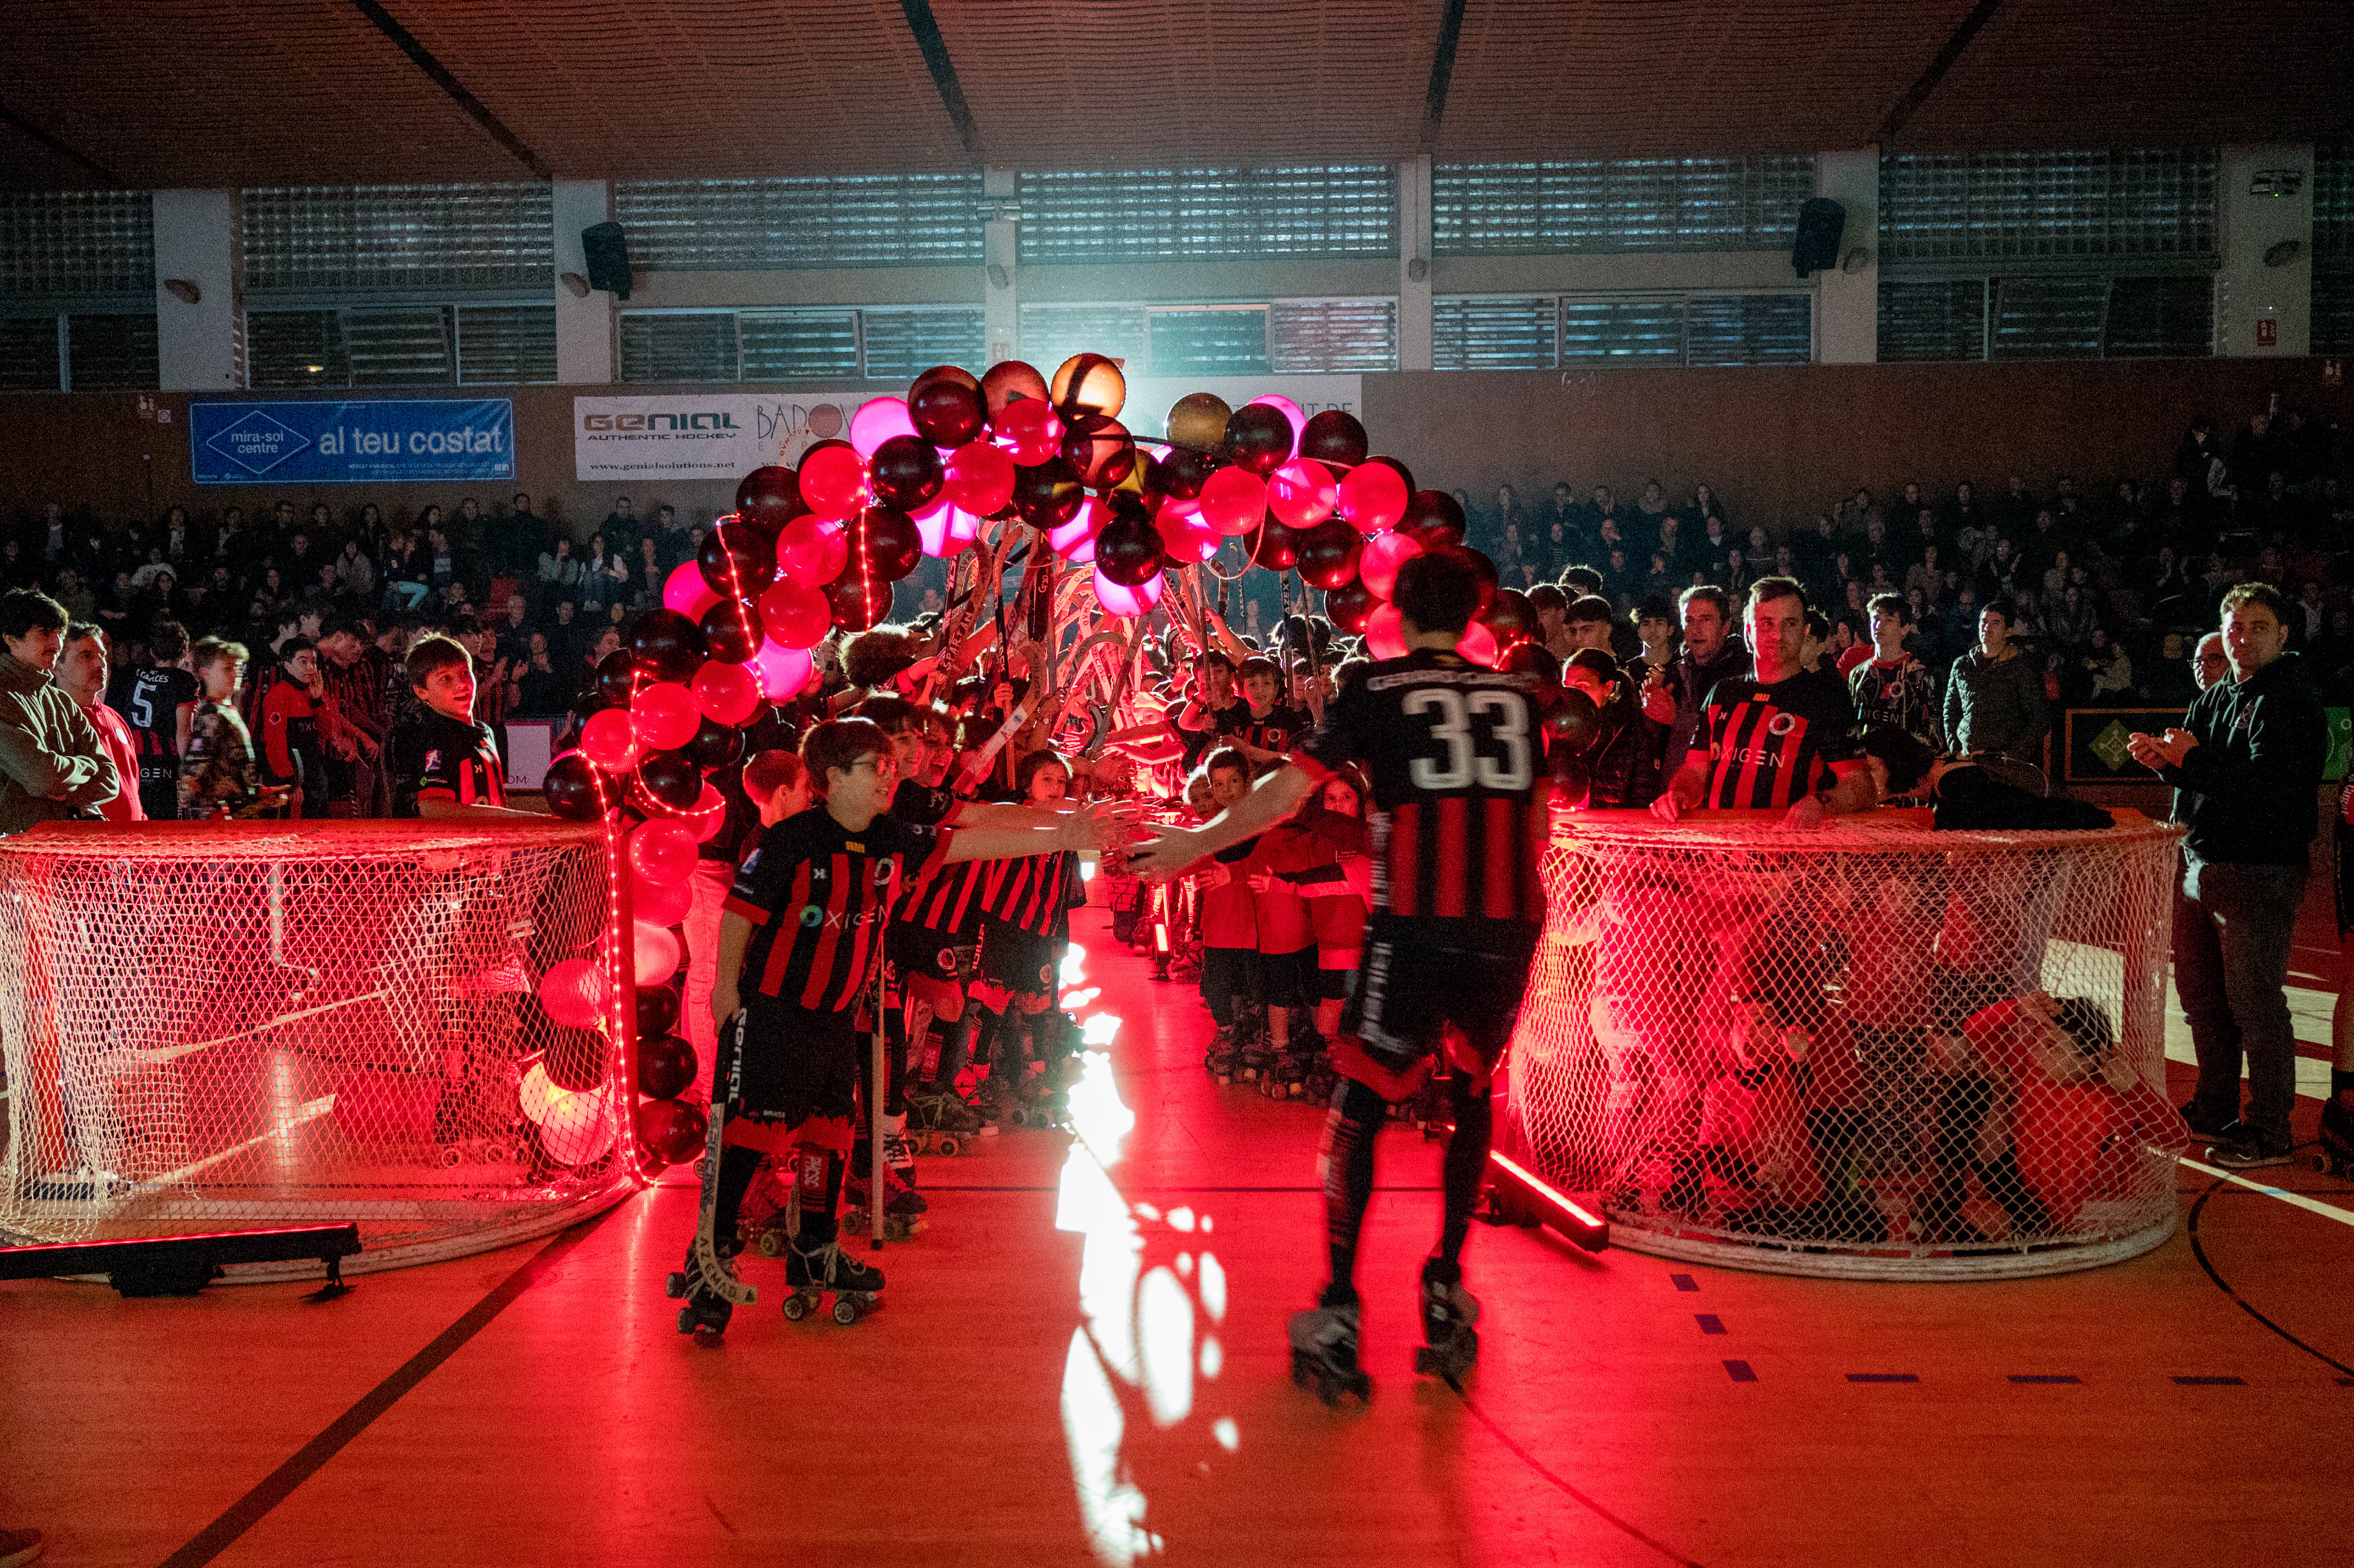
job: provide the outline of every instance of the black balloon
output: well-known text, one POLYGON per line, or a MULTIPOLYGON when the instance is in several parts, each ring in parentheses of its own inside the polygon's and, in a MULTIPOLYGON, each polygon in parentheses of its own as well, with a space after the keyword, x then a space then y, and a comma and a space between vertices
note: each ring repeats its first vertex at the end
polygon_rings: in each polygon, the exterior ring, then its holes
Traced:
POLYGON ((1460 545, 1465 537, 1466 521, 1461 506, 1447 493, 1426 490, 1412 492, 1396 530, 1421 543, 1426 551, 1448 545, 1460 545))
POLYGON ((794 470, 774 464, 754 470, 739 484, 736 499, 736 513, 772 540, 787 523, 809 509, 801 500, 794 470))
POLYGON ((706 715, 701 719, 696 732, 681 749, 700 768, 709 769, 726 768, 740 760, 744 748, 743 732, 731 726, 722 725, 706 715))
POLYGON ((749 661, 758 650, 762 638, 762 628, 757 608, 746 602, 731 599, 723 601, 705 612, 699 624, 711 659, 726 663, 742 663, 749 661))
POLYGON ((1119 486, 1134 471, 1136 452, 1132 436, 1119 421, 1107 415, 1080 413, 1067 416, 1060 456, 1072 466, 1085 486, 1099 490, 1119 486))
POLYGON ((1341 409, 1325 409, 1309 418, 1301 433, 1299 455, 1336 465, 1344 470, 1365 461, 1370 441, 1363 425, 1355 417, 1341 409))
POLYGON ((699 1063, 692 1044, 667 1032, 648 1036, 642 1028, 638 1048, 638 1086, 640 1093, 655 1100, 667 1100, 681 1095, 693 1085, 699 1063))
MULTIPOLYGON (((634 1004, 637 1034, 643 1041, 669 1033, 682 1017, 681 995, 675 988, 668 985, 646 985, 634 988, 634 1004)), ((658 1098, 679 1092, 673 1090, 658 1098)))
POLYGON ((756 596, 773 581, 779 571, 773 539, 740 524, 720 523, 706 534, 699 548, 697 559, 702 577, 712 590, 723 599, 748 599, 756 596))
POLYGON ((1108 580, 1125 587, 1140 587, 1162 569, 1163 539, 1157 528, 1139 505, 1115 514, 1097 535, 1094 564, 1108 580))
POLYGON ((1373 611, 1380 602, 1361 581, 1350 581, 1330 592, 1325 602, 1326 612, 1333 624, 1342 631, 1353 635, 1362 633, 1373 611))
POLYGON ((681 683, 688 681, 708 656, 708 649, 698 624, 684 614, 663 607, 643 611, 630 627, 630 649, 653 680, 681 683))
POLYGON ((1483 619, 1495 635, 1500 647, 1529 641, 1536 635, 1537 622, 1533 609, 1525 594, 1511 588, 1498 588, 1483 619))
POLYGON ((1482 552, 1460 546, 1439 546, 1426 553, 1450 556, 1474 572, 1480 581, 1480 599, 1475 616, 1484 620, 1496 599, 1500 585, 1500 578, 1492 560, 1482 552))
POLYGON ((1561 671, 1561 662, 1539 642, 1523 641, 1511 643, 1504 652, 1500 668, 1511 672, 1533 673, 1549 683, 1559 683, 1561 671))
POLYGON ((1565 746, 1572 757, 1585 757, 1603 736, 1598 708, 1584 692, 1565 687, 1556 694, 1542 724, 1546 732, 1556 742, 1565 746))
POLYGON ((861 576, 854 567, 823 589, 832 609, 833 625, 850 631, 862 631, 880 623, 889 614, 894 594, 889 582, 861 576))
POLYGON ((946 479, 943 466, 932 444, 921 437, 902 435, 882 441, 869 459, 870 486, 875 500, 885 506, 908 513, 922 509, 938 495, 946 479))
POLYGON ((601 817, 618 793, 586 758, 576 752, 557 758, 549 765, 543 778, 542 793, 552 814, 572 821, 591 821, 601 817))
POLYGON ((599 697, 609 705, 627 707, 634 695, 637 683, 637 668, 634 655, 624 648, 609 654, 597 666, 595 677, 599 697))
POLYGON ((1221 455, 1262 478, 1290 459, 1294 435, 1288 418, 1278 408, 1263 404, 1250 404, 1235 410, 1228 419, 1221 455))
POLYGON ((1189 500, 1197 499, 1206 480, 1222 465, 1214 455, 1178 446, 1171 450, 1158 461, 1158 476, 1162 492, 1172 499, 1189 500))
POLYGON ((1288 570, 1296 564, 1299 546, 1304 534, 1276 520, 1271 514, 1265 517, 1252 553, 1252 560, 1257 565, 1271 571, 1288 570))
POLYGON ((901 511, 886 506, 869 506, 850 522, 847 535, 849 556, 843 577, 860 576, 862 562, 873 577, 885 584, 896 581, 911 573, 921 557, 921 538, 913 520, 901 511))
POLYGON ((637 780, 652 800, 678 812, 691 810, 699 800, 704 783, 702 770, 684 749, 652 753, 642 759, 637 768, 637 780))
POLYGON ((1364 539, 1352 525, 1334 516, 1301 533, 1297 548, 1297 566, 1303 580, 1314 588, 1331 591, 1356 578, 1364 539))
POLYGON ((1070 464, 1058 457, 1038 465, 1017 465, 1011 505, 1021 519, 1034 527, 1052 529, 1070 521, 1085 500, 1078 475, 1070 464))
POLYGON ((909 397, 909 417, 917 433, 937 448, 957 449, 979 438, 987 427, 988 405, 977 387, 941 377, 928 380, 919 377, 909 397))

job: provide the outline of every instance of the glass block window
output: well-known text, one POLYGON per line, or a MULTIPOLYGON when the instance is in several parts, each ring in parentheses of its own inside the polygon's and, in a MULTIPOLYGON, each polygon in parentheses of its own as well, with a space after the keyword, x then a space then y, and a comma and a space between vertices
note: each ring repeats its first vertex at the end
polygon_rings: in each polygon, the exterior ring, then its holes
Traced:
POLYGON ((156 316, 151 313, 74 314, 68 317, 68 361, 70 388, 75 391, 152 390, 159 386, 156 316))
POLYGON ((58 298, 108 294, 153 294, 155 288, 152 196, 147 191, 0 192, 0 297, 58 298))
POLYGON ((1685 311, 1682 300, 1564 299, 1561 302, 1561 364, 1565 366, 1607 363, 1674 365, 1682 362, 1685 311))
POLYGON ((2104 355, 2110 358, 2206 356, 2212 351, 2214 284, 2211 276, 2120 278, 2110 281, 2104 339, 2104 355))
POLYGON ((1281 301, 1269 306, 1268 320, 1270 367, 1276 372, 1352 372, 1394 370, 1398 362, 1395 300, 1281 301))
POLYGON ((1279 257, 1394 257, 1399 253, 1396 171, 1388 164, 1066 173, 1024 173, 1020 176, 1020 259, 1024 264, 1116 260, 1163 260, 1279 257))
POLYGON ((556 310, 553 305, 462 305, 457 308, 457 353, 459 381, 467 384, 553 383, 557 379, 556 310))
POLYGON ((249 292, 484 289, 553 289, 552 187, 529 183, 247 189, 239 204, 246 286, 249 292))
POLYGON ((1150 375, 1161 377, 1265 375, 1269 371, 1267 307, 1258 306, 1244 308, 1157 309, 1148 312, 1150 375))
POLYGON ((730 381, 740 379, 737 312, 626 312, 620 317, 621 380, 625 382, 730 381))
POLYGON ((388 305, 289 310, 249 310, 244 320, 248 386, 259 389, 306 387, 387 387, 553 382, 556 378, 556 326, 553 305, 388 305))
POLYGON ((1684 364, 1695 366, 1804 365, 1812 359, 1811 296, 1795 293, 1693 295, 1686 305, 1684 364))
POLYGON ((908 383, 922 371, 939 365, 954 365, 977 375, 987 367, 984 313, 980 307, 937 310, 869 310, 859 313, 864 374, 868 380, 908 383))
POLYGON ((632 264, 652 270, 740 270, 905 265, 979 265, 982 260, 981 178, 976 174, 621 182, 613 186, 615 217, 624 228, 632 264))
POLYGON ((62 388, 58 317, 52 315, 0 317, 0 392, 57 392, 62 388))
POLYGON ((1437 164, 1433 171, 1432 208, 1435 252, 1446 256, 1787 249, 1794 241, 1797 207, 1814 194, 1814 159, 1801 155, 1778 157, 1588 160, 1550 163, 1437 164))
POLYGON ((748 380, 792 380, 857 379, 859 373, 859 340, 857 313, 849 309, 821 312, 742 312, 737 316, 738 339, 742 346, 742 378, 748 380))
POLYGON ((343 334, 351 368, 351 385, 356 387, 441 385, 454 383, 454 360, 447 312, 440 306, 354 310, 344 313, 343 334))
POLYGON ((1994 285, 1991 359, 2074 359, 2101 357, 2108 289, 2106 280, 2096 277, 2028 277, 1998 278, 1994 285))
POLYGON ((350 366, 343 335, 340 312, 330 310, 284 311, 249 310, 245 319, 249 386, 258 390, 306 386, 350 386, 350 366))
POLYGON ((1882 155, 1880 178, 1880 237, 1883 263, 1928 260, 2132 256, 2211 257, 2216 254, 2218 159, 2214 148, 2075 151, 2025 154, 1893 154, 1882 155))
POLYGON ((903 385, 933 365, 954 364, 977 373, 985 367, 982 312, 977 307, 945 306, 864 310, 844 307, 685 312, 624 312, 622 318, 622 380, 627 381, 873 381, 903 385))
POLYGON ((1980 278, 1914 281, 1895 281, 1883 277, 1879 285, 1878 324, 1878 358, 1882 363, 1979 360, 1986 356, 1986 280, 1980 278))
POLYGON ((1790 291, 1775 292, 1490 297, 1441 297, 1434 301, 1434 366, 1440 369, 1550 369, 1617 365, 1706 366, 1804 364, 1811 359, 1811 293, 1790 291))
POLYGON ((1020 357, 1049 375, 1066 358, 1077 353, 1093 353, 1134 364, 1144 364, 1147 351, 1146 309, 1141 305, 1115 304, 1023 305, 1020 312, 1020 357))
POLYGON ((1443 370, 1516 370, 1553 368, 1556 365, 1557 301, 1552 296, 1505 297, 1441 296, 1433 300, 1433 367, 1443 370))
POLYGON ((2313 246, 2317 268, 2334 270, 2354 268, 2354 143, 2338 142, 2317 143, 2311 187, 2313 206, 2313 246))

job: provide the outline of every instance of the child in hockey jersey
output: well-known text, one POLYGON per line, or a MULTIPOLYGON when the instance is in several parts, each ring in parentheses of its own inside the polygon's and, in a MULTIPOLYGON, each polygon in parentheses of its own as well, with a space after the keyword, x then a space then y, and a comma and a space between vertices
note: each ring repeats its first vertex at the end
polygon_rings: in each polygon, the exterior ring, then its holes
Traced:
MULTIPOLYGON (((1240 868, 1257 844, 1255 837, 1217 851, 1209 866, 1193 874, 1204 946, 1199 989, 1217 1027, 1204 1063, 1222 1080, 1236 1071, 1245 1027, 1256 1022, 1257 932, 1256 901, 1240 868)), ((1251 767, 1248 758, 1232 747, 1213 751, 1204 767, 1213 817, 1240 800, 1250 791, 1251 767)))
MULTIPOLYGON (((1054 1008, 1063 957, 1069 944, 1069 910, 1087 901, 1076 854, 1059 853, 1001 862, 985 869, 980 896, 984 915, 974 996, 992 1016, 982 1020, 977 1054, 995 1045, 995 1061, 986 1087, 990 1112, 1000 1118, 1024 1105, 1051 1097, 1061 1087, 1060 1013, 1054 1008), (1040 1059, 1044 1075, 1032 1083, 1026 1064, 1031 1055, 1040 1059)), ((1067 798, 1071 776, 1060 755, 1044 748, 1027 754, 1017 766, 1015 784, 1022 803, 1034 814, 1051 821, 1067 798)))
POLYGON ((209 638, 197 642, 192 653, 202 695, 191 721, 189 746, 180 763, 178 797, 182 820, 249 818, 283 804, 290 791, 284 787, 263 787, 251 737, 235 703, 248 653, 243 644, 209 638))

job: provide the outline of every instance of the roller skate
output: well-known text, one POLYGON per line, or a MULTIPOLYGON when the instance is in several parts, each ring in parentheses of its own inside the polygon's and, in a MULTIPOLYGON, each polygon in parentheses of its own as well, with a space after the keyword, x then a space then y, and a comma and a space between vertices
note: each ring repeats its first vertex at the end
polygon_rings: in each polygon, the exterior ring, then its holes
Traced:
POLYGON ((1264 1017, 1237 1024, 1237 1057, 1239 1075, 1244 1082, 1255 1083, 1267 1075, 1273 1068, 1276 1054, 1269 1045, 1264 1017))
POLYGON ((917 1129, 917 1146, 921 1152, 954 1156, 980 1133, 982 1120, 977 1112, 953 1093, 944 1090, 934 1093, 919 1093, 909 1097, 908 1125, 917 1129))
POLYGON ((1435 1256, 1426 1261, 1421 1276, 1422 1314, 1426 1343, 1416 1351, 1415 1369, 1417 1373, 1436 1373, 1459 1394, 1464 1378, 1478 1360, 1479 1338, 1474 1326, 1481 1311, 1479 1300, 1462 1287, 1460 1266, 1435 1256))
POLYGON ((1218 1028, 1205 1054, 1204 1069, 1222 1086, 1231 1085, 1238 1069, 1239 1062, 1234 1027, 1218 1028))
POLYGON ((781 1305, 787 1320, 799 1322, 819 1308, 826 1293, 834 1295, 832 1316, 836 1322, 847 1327, 880 1305, 879 1293, 885 1286, 883 1273, 843 1251, 834 1240, 805 1247, 797 1244, 786 1252, 786 1281, 791 1292, 781 1305))
MULTIPOLYGON (((885 1192, 882 1234, 886 1240, 903 1240, 922 1231, 928 1202, 886 1161, 885 1175, 885 1192)), ((871 1219, 869 1157, 861 1151, 844 1176, 841 1228, 851 1234, 864 1234, 871 1219)))
POLYGON ((1293 1314, 1288 1322, 1292 1378, 1298 1386, 1313 1389, 1328 1406, 1337 1409, 1344 1393, 1354 1393, 1362 1402, 1370 1399, 1371 1380, 1359 1364, 1360 1307, 1353 1292, 1343 1286, 1328 1287, 1318 1308, 1293 1314))
POLYGON ((912 1190, 917 1184, 913 1147, 906 1134, 908 1118, 907 1112, 886 1115, 884 1121, 884 1152, 886 1165, 912 1190))
POLYGON ((1294 1029, 1284 1049, 1277 1054, 1270 1069, 1262 1083, 1263 1091, 1268 1097, 1281 1099, 1301 1098, 1305 1097, 1309 1065, 1322 1043, 1310 1033, 1306 1037, 1294 1029))
MULTIPOLYGON (((682 1269, 666 1276, 663 1291, 669 1298, 684 1300, 676 1320, 679 1333, 692 1336, 697 1347, 711 1348, 718 1345, 732 1317, 734 1302, 706 1287, 697 1263, 695 1244, 690 1244, 682 1269)), ((718 1266, 731 1283, 737 1278, 733 1261, 734 1246, 730 1245, 720 1251, 718 1266)))
POLYGON ((2349 1105, 2349 1092, 2333 1093, 2324 1103, 2320 1119, 2320 1150, 2313 1158, 2314 1168, 2325 1173, 2343 1177, 2354 1172, 2354 1105, 2349 1105))
POLYGON ((1029 1075, 1021 1087, 1013 1114, 1016 1126, 1039 1130, 1064 1128, 1068 1127, 1067 1095, 1059 1081, 1061 1074, 1050 1070, 1029 1075))

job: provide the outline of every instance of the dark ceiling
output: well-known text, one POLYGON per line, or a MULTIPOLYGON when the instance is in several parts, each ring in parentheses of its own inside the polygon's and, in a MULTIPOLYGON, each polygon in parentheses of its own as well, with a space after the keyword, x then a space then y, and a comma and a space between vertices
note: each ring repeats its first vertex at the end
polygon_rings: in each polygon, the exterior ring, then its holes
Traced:
POLYGON ((2345 130, 2354 36, 2344 0, 0 0, 0 184, 16 188, 211 186, 934 171, 976 166, 1072 168, 1391 160, 1426 150, 1447 159, 1508 160, 1679 153, 1792 152, 1866 145, 2017 149, 2308 139, 2345 130))

